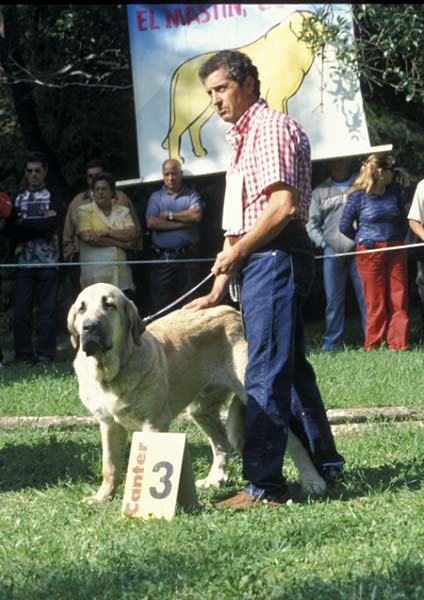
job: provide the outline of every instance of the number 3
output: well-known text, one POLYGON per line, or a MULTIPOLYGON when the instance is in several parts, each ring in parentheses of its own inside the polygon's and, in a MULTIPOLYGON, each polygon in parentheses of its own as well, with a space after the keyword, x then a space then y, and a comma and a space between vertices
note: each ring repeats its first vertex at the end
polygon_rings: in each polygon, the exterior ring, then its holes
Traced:
POLYGON ((172 485, 170 479, 173 473, 173 465, 166 461, 160 461, 153 466, 152 471, 157 472, 161 469, 165 469, 165 474, 161 477, 159 481, 163 484, 164 488, 162 491, 158 491, 158 489, 154 487, 150 487, 149 490, 152 497, 160 500, 165 498, 171 493, 172 485))

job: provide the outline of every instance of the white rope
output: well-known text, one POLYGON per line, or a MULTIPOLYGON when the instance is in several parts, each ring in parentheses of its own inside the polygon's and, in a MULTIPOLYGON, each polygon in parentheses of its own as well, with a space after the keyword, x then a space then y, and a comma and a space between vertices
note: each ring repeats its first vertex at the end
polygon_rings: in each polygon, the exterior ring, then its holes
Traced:
MULTIPOLYGON (((0 268, 34 268, 67 267, 89 265, 105 266, 106 265, 127 264, 131 265, 142 264, 162 264, 200 262, 214 262, 216 258, 201 258, 197 259, 174 259, 152 260, 111 261, 69 262, 43 263, 0 263, 0 268)), ((385 252, 396 250, 405 250, 411 248, 424 247, 424 242, 419 243, 409 244, 362 250, 358 252, 355 251, 335 254, 327 256, 315 256, 315 260, 353 256, 360 254, 370 253, 385 252)))
POLYGON ((165 307, 161 309, 152 315, 151 315, 142 319, 146 324, 157 318, 164 313, 168 311, 188 297, 210 279, 215 275, 211 272, 200 282, 187 292, 165 307))
POLYGON ((362 250, 358 252, 354 251, 350 252, 334 254, 335 255, 324 256, 324 255, 314 257, 318 260, 330 258, 334 258, 350 256, 361 255, 367 253, 385 252, 395 250, 403 250, 405 249, 424 246, 424 242, 412 244, 404 245, 406 244, 395 246, 391 246, 382 248, 378 248, 362 250))
POLYGON ((123 265, 127 264, 131 265, 140 264, 161 264, 189 262, 214 262, 215 258, 201 258, 199 259, 169 259, 147 260, 114 261, 97 261, 75 262, 35 263, 6 263, 0 264, 0 268, 23 268, 66 267, 90 265, 104 266, 111 265, 123 265))

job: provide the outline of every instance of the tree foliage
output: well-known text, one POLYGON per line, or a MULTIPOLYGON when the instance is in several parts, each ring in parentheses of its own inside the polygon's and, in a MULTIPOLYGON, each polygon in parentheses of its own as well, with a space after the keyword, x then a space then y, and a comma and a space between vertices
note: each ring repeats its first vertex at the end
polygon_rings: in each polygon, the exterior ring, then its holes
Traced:
POLYGON ((316 14, 305 22, 302 36, 311 46, 316 56, 325 57, 330 47, 336 59, 330 68, 345 79, 349 77, 360 82, 372 144, 384 144, 392 141, 397 158, 412 174, 420 177, 424 176, 424 129, 422 125, 424 119, 424 4, 362 4, 356 3, 351 5, 353 29, 350 20, 337 13, 337 7, 332 4, 323 4, 316 14), (321 30, 314 25, 317 20, 325 25, 321 30))
POLYGON ((379 89, 387 87, 402 95, 406 103, 415 100, 422 103, 424 98, 424 4, 352 4, 353 33, 349 20, 337 14, 336 9, 332 4, 323 4, 314 17, 306 21, 302 35, 311 45, 316 54, 324 52, 329 43, 335 50, 339 68, 344 73, 352 71, 360 78, 362 84, 368 87, 369 92, 374 93, 379 89), (316 21, 320 21, 326 25, 321 31, 313 26, 316 21))
MULTIPOLYGON (((134 108, 130 67, 126 9, 125 5, 2 5, 2 22, 0 32, 0 60, 8 92, 2 89, 3 104, 15 107, 15 118, 9 114, 9 134, 5 143, 13 148, 18 170, 27 149, 42 149, 48 154, 51 166, 50 173, 56 172, 56 179, 69 184, 72 189, 82 184, 85 162, 94 155, 109 159, 116 172, 123 177, 133 177, 137 167, 134 108), (12 138, 18 122, 24 138, 12 138)), ((4 164, 0 166, 0 173, 7 183, 18 177, 18 171, 12 172, 4 164)))

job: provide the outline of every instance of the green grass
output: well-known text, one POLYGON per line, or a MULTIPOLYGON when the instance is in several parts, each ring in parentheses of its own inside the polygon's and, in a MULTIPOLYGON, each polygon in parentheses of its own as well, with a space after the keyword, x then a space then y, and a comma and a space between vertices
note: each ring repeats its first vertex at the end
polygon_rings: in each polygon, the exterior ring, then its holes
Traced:
MULTIPOLYGON (((115 500, 105 506, 89 507, 79 502, 81 497, 92 492, 100 478, 98 435, 97 429, 40 431, 25 429, 0 434, 0 477, 3 492, 0 513, 2 540, 0 547, 0 598, 39 599, 160 599, 164 600, 305 599, 421 599, 424 594, 424 497, 423 484, 424 462, 424 431, 416 425, 390 426, 375 425, 371 431, 337 435, 338 446, 347 459, 346 478, 328 498, 316 501, 302 497, 291 482, 295 503, 276 510, 260 508, 242 514, 214 508, 211 502, 224 496, 224 490, 199 491, 200 510, 193 514, 180 513, 170 522, 159 520, 143 521, 121 516, 122 485, 115 500)), ((202 476, 209 460, 209 449, 190 425, 189 434, 195 475, 202 476)), ((232 490, 242 485, 239 460, 233 456, 230 466, 232 490)), ((294 478, 293 466, 287 461, 286 472, 290 481, 294 478)))
MULTIPOLYGON (((0 433, 0 599, 147 600, 421 600, 424 596, 424 430, 418 423, 384 424, 370 418, 367 429, 336 434, 338 449, 346 458, 346 477, 325 499, 304 498, 294 481, 295 473, 289 458, 284 465, 294 503, 276 510, 260 508, 242 514, 214 508, 213 502, 243 485, 240 458, 232 455, 229 467, 230 485, 220 490, 199 490, 200 509, 190 514, 180 511, 172 521, 131 519, 121 515, 123 484, 112 502, 102 506, 87 506, 79 501, 97 489, 101 478, 100 434, 97 427, 33 429, 25 427, 0 433)), ((413 330, 411 349, 405 353, 363 352, 356 320, 348 321, 345 351, 325 354, 318 351, 323 331, 323 323, 308 325, 310 355, 327 408, 400 405, 421 408, 422 358, 418 329, 413 330)), ((0 415, 87 415, 79 400, 71 363, 73 352, 63 336, 58 361, 54 366, 29 368, 10 366, 0 374, 0 415)), ((173 426, 173 431, 187 431, 195 478, 205 477, 211 460, 208 444, 193 427, 178 419, 173 426)))
MULTIPOLYGON (((309 358, 315 370, 326 408, 397 406, 417 407, 417 390, 421 388, 422 358, 422 346, 419 342, 419 330, 416 317, 414 313, 411 324, 410 348, 407 352, 392 353, 385 350, 366 352, 361 348, 362 338, 358 321, 355 317, 348 320, 346 330, 346 345, 344 350, 339 352, 320 352, 319 348, 324 331, 324 323, 307 324, 309 358)), ((74 354, 67 336, 62 336, 60 340, 58 362, 51 366, 31 368, 11 365, 0 373, 0 416, 51 415, 87 415, 88 413, 78 398, 77 384, 71 364, 74 354)), ((7 359, 12 359, 10 350, 6 354, 7 359)))

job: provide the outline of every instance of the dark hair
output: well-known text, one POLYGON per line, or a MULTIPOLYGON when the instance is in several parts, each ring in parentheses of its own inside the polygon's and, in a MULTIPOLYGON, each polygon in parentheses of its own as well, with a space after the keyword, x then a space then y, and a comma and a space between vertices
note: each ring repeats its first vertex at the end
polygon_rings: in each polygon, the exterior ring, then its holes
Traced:
POLYGON ((260 94, 260 81, 258 77, 258 70, 247 55, 241 52, 232 50, 223 50, 212 56, 207 61, 203 63, 199 70, 199 78, 203 81, 213 72, 222 67, 226 67, 227 75, 231 80, 236 81, 239 85, 243 84, 248 76, 252 76, 255 82, 254 94, 259 98, 260 94))
POLYGON ((25 165, 26 166, 31 162, 41 163, 44 169, 47 169, 48 165, 47 159, 44 153, 37 151, 32 151, 26 154, 25 165))
POLYGON ((105 164, 103 160, 99 158, 94 158, 87 162, 86 166, 86 170, 93 168, 100 167, 104 170, 106 169, 105 164))
POLYGON ((99 181, 105 181, 108 183, 113 195, 115 195, 116 188, 115 187, 115 180, 111 173, 104 172, 103 173, 99 173, 94 176, 92 183, 92 187, 93 191, 94 189, 95 184, 99 181))

